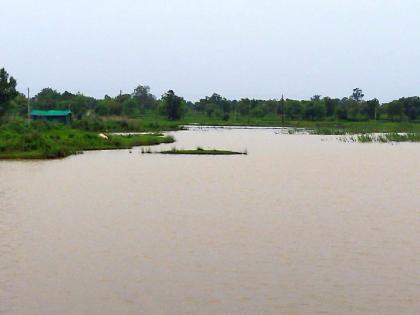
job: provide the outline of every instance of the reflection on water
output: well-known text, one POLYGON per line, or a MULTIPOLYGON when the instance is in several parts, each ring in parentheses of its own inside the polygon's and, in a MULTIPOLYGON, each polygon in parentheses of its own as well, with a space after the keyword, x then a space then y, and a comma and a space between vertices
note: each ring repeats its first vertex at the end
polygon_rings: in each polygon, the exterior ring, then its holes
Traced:
POLYGON ((173 133, 179 142, 161 147, 193 148, 197 146, 248 151, 248 156, 176 156, 142 155, 139 149, 128 151, 92 152, 62 160, 30 162, 0 162, 0 313, 9 314, 367 314, 414 314, 420 312, 420 146, 416 144, 346 144, 327 137, 303 135, 285 135, 269 129, 255 130, 196 129, 173 133))

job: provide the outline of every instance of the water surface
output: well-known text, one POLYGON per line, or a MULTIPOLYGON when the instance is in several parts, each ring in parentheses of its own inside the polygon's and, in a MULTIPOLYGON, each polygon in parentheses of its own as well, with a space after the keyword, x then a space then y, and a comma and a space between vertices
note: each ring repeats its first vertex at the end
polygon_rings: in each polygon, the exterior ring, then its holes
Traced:
POLYGON ((399 145, 343 143, 330 136, 284 135, 273 129, 195 129, 173 133, 178 143, 158 147, 191 149, 197 146, 241 151, 247 148, 248 156, 176 156, 142 155, 139 149, 90 153, 54 161, 0 162, 0 314, 11 314, 344 314, 419 314, 420 307, 420 144, 405 143, 399 145))

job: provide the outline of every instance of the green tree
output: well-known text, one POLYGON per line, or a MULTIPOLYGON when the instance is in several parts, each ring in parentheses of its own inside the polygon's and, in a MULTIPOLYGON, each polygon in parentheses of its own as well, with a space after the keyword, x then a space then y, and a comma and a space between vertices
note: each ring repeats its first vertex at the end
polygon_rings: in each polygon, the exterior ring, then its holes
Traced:
POLYGON ((402 103, 404 109, 404 113, 409 119, 414 120, 418 119, 420 116, 420 97, 410 97, 406 98, 402 98, 398 101, 402 103))
POLYGON ((285 107, 285 113, 287 117, 292 119, 297 120, 301 119, 304 112, 304 108, 301 102, 297 100, 292 100, 288 99, 286 102, 287 103, 285 107))
POLYGON ((115 97, 115 101, 120 102, 118 103, 123 103, 129 99, 133 98, 131 94, 121 94, 115 97))
POLYGON ((251 116, 253 117, 262 118, 264 117, 268 114, 268 110, 267 105, 263 102, 259 102, 256 106, 252 108, 251 112, 251 116))
POLYGON ((61 94, 55 90, 51 88, 44 88, 35 96, 32 104, 34 108, 39 109, 57 109, 58 107, 58 103, 61 99, 61 94))
POLYGON ((348 113, 347 106, 348 108, 348 103, 352 100, 346 97, 342 99, 341 99, 338 104, 336 108, 336 116, 338 119, 342 119, 344 120, 348 118, 348 113))
POLYGON ((362 90, 360 88, 357 88, 353 89, 353 92, 350 98, 356 101, 357 102, 358 102, 362 101, 365 95, 364 95, 362 90))
POLYGON ((139 114, 140 112, 138 105, 138 102, 133 98, 129 98, 125 100, 122 105, 123 109, 123 113, 128 116, 135 116, 139 114))
POLYGON ((320 101, 322 96, 320 95, 313 95, 315 96, 311 97, 311 101, 315 101, 314 102, 320 101))
POLYGON ((25 116, 27 115, 27 99, 25 95, 21 93, 18 93, 18 94, 14 99, 9 102, 9 106, 8 113, 10 113, 14 115, 25 116))
POLYGON ((10 101, 15 98, 18 94, 17 90, 16 92, 16 87, 17 83, 15 79, 8 74, 6 70, 4 68, 0 69, 0 117, 4 115, 8 110, 10 105, 10 101))
POLYGON ((204 99, 200 99, 200 101, 196 103, 195 108, 201 111, 205 111, 209 117, 217 116, 226 120, 228 119, 230 111, 232 110, 232 106, 231 102, 217 93, 213 93, 211 97, 207 97, 204 99))
POLYGON ((326 109, 325 104, 321 101, 311 101, 306 104, 304 113, 306 119, 315 120, 321 120, 325 118, 326 113, 326 109))
POLYGON ((123 110, 123 105, 112 98, 106 95, 104 99, 99 101, 96 108, 96 111, 98 115, 106 116, 107 115, 121 115, 123 110))
POLYGON ((240 114, 240 115, 245 116, 249 114, 250 113, 251 105, 251 100, 247 98, 239 100, 238 105, 237 103, 237 108, 240 114))
POLYGON ((385 111, 389 118, 390 118, 393 120, 402 120, 404 109, 402 102, 401 102, 397 100, 395 101, 394 101, 385 105, 385 111))
POLYGON ((133 94, 132 94, 134 98, 137 102, 140 110, 144 110, 145 109, 150 110, 155 108, 156 102, 156 97, 152 94, 150 92, 150 87, 148 86, 138 85, 134 90, 133 94))
POLYGON ((368 118, 373 120, 374 118, 376 121, 378 112, 380 105, 379 100, 375 98, 375 99, 367 101, 364 108, 364 112, 368 117, 368 118))
POLYGON ((73 94, 68 92, 64 92, 61 96, 61 100, 57 103, 56 107, 62 109, 71 109, 75 118, 81 119, 83 115, 86 115, 88 111, 94 109, 97 101, 93 98, 85 96, 81 93, 73 94))
POLYGON ((275 115, 277 114, 278 102, 277 100, 269 100, 265 101, 266 108, 267 110, 267 114, 271 114, 275 115))
POLYGON ((177 120, 181 118, 185 113, 186 108, 185 107, 185 101, 180 97, 175 94, 173 90, 170 90, 162 96, 162 112, 171 120, 177 120))
POLYGON ((361 103, 351 98, 346 102, 347 114, 347 119, 356 121, 361 119, 360 108, 361 110, 361 103))
POLYGON ((339 99, 333 99, 325 96, 324 101, 326 108, 326 116, 329 117, 334 117, 336 114, 337 109, 339 105, 340 101, 339 99))

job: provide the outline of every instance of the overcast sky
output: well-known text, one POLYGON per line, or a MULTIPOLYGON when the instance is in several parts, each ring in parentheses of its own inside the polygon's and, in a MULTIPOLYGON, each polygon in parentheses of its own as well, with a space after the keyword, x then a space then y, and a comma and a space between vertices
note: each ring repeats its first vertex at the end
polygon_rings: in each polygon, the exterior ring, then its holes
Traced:
POLYGON ((403 96, 420 95, 420 1, 413 0, 72 0, 0 0, 0 65, 18 80, 18 88, 22 91, 29 87, 35 93, 46 87, 100 97, 118 94, 120 89, 129 94, 137 84, 150 85, 153 93, 159 96, 170 88, 191 101, 216 92, 230 98, 279 98, 283 92, 289 98, 305 99, 315 94, 343 97, 350 95, 352 88, 361 87, 369 98, 378 97, 382 102, 403 96))

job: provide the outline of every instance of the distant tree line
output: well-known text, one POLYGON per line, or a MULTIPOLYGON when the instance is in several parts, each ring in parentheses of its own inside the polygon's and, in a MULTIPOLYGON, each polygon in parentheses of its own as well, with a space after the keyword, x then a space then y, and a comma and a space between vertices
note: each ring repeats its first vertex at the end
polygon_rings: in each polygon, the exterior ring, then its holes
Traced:
MULTIPOLYGON (((362 90, 358 88, 354 89, 350 96, 340 99, 316 95, 308 100, 279 99, 261 100, 245 98, 238 100, 230 100, 216 93, 195 102, 188 102, 170 90, 159 99, 152 94, 149 86, 138 85, 130 94, 120 94, 114 97, 105 95, 103 99, 97 99, 78 93, 74 94, 67 91, 61 93, 51 88, 44 88, 36 95, 30 99, 31 107, 37 109, 71 109, 76 119, 92 116, 113 116, 138 117, 148 114, 156 114, 164 116, 171 120, 177 120, 183 117, 187 112, 196 112, 211 118, 226 121, 246 117, 260 119, 274 117, 280 117, 290 120, 342 120, 357 121, 383 119, 398 121, 406 120, 413 121, 420 120, 420 97, 404 97, 382 105, 377 99, 364 100, 364 95, 362 90)), ((0 118, 10 116, 19 115, 23 116, 27 114, 27 99, 25 95, 16 91, 16 80, 7 73, 5 69, 0 69, 0 118)))
POLYGON ((377 99, 375 99, 365 101, 363 93, 361 89, 355 88, 351 96, 341 99, 325 97, 318 95, 313 96, 310 100, 295 100, 291 99, 281 100, 259 100, 246 98, 232 101, 225 98, 217 94, 202 99, 193 105, 193 109, 197 111, 204 112, 210 117, 216 117, 224 120, 228 120, 234 116, 238 115, 259 118, 276 115, 283 116, 287 119, 292 120, 346 120, 355 121, 383 119, 399 120, 416 120, 420 119, 420 97, 416 97, 402 98, 382 105, 377 99))

